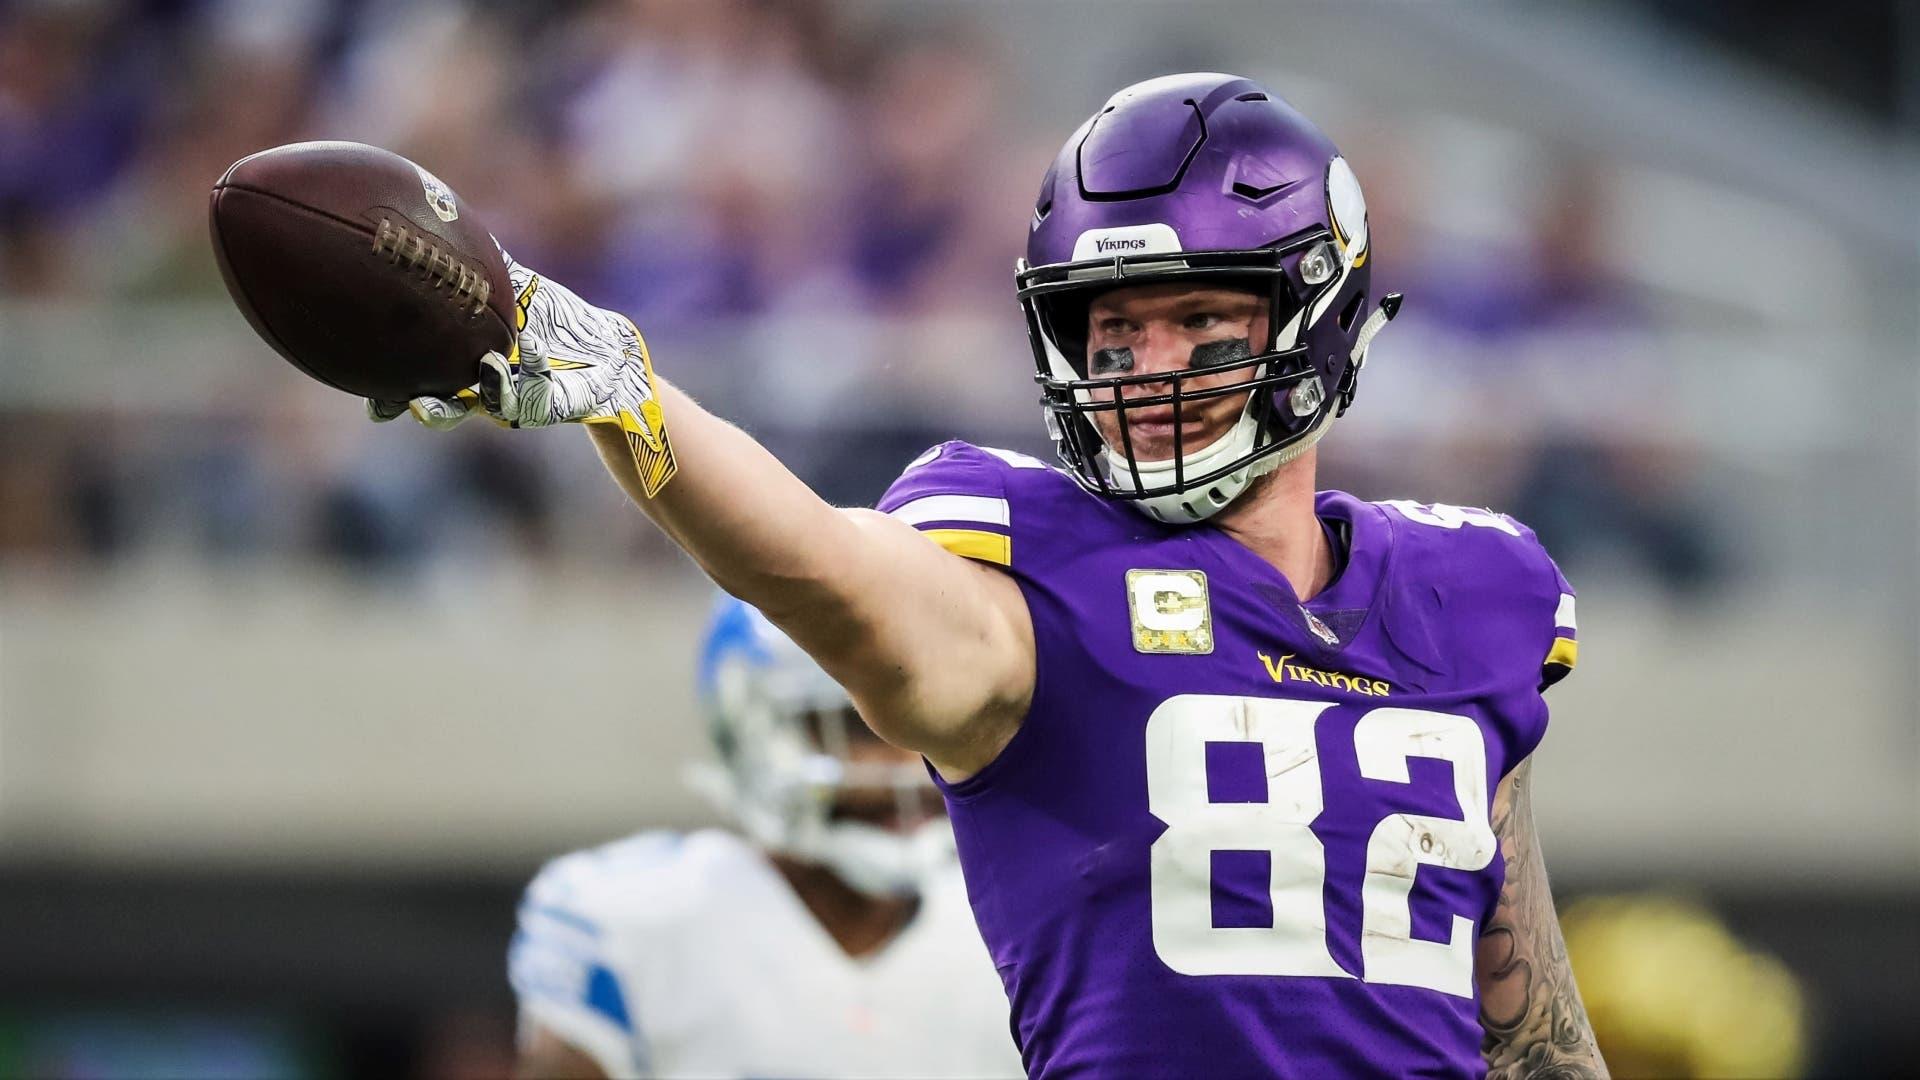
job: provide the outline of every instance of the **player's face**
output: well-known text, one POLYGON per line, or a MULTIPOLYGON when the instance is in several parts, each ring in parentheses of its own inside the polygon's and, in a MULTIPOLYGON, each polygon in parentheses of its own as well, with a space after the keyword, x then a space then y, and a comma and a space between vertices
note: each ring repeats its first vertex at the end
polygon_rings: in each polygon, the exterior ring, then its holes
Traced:
MULTIPOLYGON (((1252 292, 1214 286, 1159 284, 1117 288, 1095 299, 1089 309, 1087 374, 1091 378, 1168 373, 1231 363, 1266 350, 1270 319, 1267 300, 1252 292)), ((1182 381, 1180 447, 1185 454, 1196 453, 1227 433, 1241 416, 1249 393, 1246 389, 1192 401, 1194 392, 1243 384, 1255 377, 1256 368, 1242 365, 1214 376, 1200 376, 1182 381)), ((1174 455, 1174 408, 1171 404, 1125 409, 1134 458, 1141 461, 1168 460, 1174 455)), ((1094 421, 1107 445, 1117 450, 1123 446, 1120 411, 1093 412, 1094 421)), ((1149 381, 1119 388, 1126 401, 1170 394, 1173 383, 1149 381)), ((1094 391, 1095 400, 1112 400, 1113 390, 1094 391)))

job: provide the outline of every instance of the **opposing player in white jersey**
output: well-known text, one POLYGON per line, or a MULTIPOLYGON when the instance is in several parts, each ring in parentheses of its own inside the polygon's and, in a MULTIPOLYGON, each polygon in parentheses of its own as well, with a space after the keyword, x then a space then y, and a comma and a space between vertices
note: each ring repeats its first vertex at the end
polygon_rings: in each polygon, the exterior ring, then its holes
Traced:
POLYGON ((1021 1066, 1008 1027, 1008 1003, 972 919, 936 793, 916 756, 881 743, 855 715, 845 691, 756 610, 729 598, 716 609, 704 646, 699 682, 721 764, 695 772, 700 787, 729 811, 740 831, 650 832, 557 859, 542 870, 527 891, 508 960, 520 1007, 521 1073, 533 1076, 1017 1077, 1021 1066))

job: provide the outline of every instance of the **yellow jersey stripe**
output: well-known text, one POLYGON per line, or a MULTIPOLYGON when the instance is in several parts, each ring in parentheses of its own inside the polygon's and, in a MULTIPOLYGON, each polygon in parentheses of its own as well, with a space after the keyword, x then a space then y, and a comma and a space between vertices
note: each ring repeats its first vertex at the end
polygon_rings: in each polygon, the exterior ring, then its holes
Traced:
POLYGON ((922 533, 950 552, 963 557, 1004 566, 1010 565, 1010 537, 986 531, 963 529, 944 528, 922 530, 922 533))
POLYGON ((1561 637, 1556 638, 1544 663, 1550 665, 1559 665, 1570 669, 1574 667, 1577 660, 1578 644, 1575 639, 1561 637))

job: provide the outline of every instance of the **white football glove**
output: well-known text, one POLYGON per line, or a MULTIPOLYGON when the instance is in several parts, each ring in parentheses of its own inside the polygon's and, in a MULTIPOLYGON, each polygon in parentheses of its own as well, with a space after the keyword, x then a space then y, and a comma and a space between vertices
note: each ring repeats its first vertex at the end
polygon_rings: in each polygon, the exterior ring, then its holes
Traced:
POLYGON ((374 422, 386 422, 408 412, 426 427, 444 431, 481 412, 509 427, 542 427, 560 423, 616 424, 626 433, 647 496, 655 494, 673 475, 675 463, 655 392, 647 347, 632 322, 617 313, 590 305, 564 286, 530 271, 505 255, 521 324, 515 347, 509 357, 490 351, 480 358, 479 383, 448 398, 425 396, 402 402, 367 399, 367 414, 374 422))

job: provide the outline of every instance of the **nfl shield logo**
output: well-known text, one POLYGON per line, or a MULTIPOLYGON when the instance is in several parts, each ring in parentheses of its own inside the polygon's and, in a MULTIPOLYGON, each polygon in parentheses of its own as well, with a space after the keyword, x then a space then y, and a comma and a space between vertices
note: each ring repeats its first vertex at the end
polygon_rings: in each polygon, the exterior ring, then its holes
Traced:
POLYGON ((1309 630, 1318 638, 1330 647, 1336 647, 1340 645, 1339 639, 1329 626, 1302 605, 1300 609, 1309 630))
POLYGON ((429 206, 443 222, 452 222, 458 218, 458 210, 452 192, 444 183, 427 171, 416 166, 429 206))

